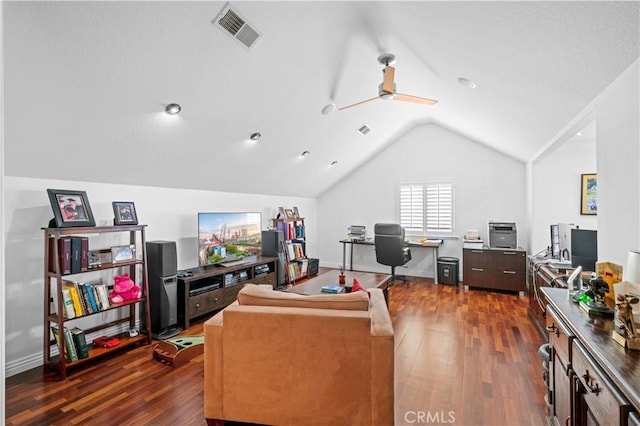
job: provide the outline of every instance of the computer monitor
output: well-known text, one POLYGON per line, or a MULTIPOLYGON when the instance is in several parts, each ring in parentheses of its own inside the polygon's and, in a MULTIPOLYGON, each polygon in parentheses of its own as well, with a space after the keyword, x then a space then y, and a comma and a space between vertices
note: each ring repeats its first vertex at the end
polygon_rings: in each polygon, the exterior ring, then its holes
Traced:
POLYGON ((597 230, 571 229, 571 248, 572 252, 571 257, 571 265, 575 268, 582 265, 583 270, 586 271, 594 272, 598 256, 597 251, 597 230))
POLYGON ((571 230, 577 228, 575 224, 559 223, 558 226, 558 246, 560 254, 560 261, 567 261, 571 260, 571 255, 572 251, 571 244, 571 230))

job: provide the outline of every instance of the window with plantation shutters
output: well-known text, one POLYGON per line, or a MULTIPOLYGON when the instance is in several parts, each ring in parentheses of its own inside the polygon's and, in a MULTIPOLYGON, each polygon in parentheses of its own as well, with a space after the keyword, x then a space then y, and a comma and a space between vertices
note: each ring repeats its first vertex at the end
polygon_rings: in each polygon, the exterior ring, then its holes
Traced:
POLYGON ((424 209, 425 205, 424 198, 424 185, 421 183, 407 183, 400 185, 400 225, 407 233, 424 234, 424 209))
POLYGON ((421 235, 431 234, 444 235, 453 233, 453 183, 449 181, 432 182, 407 182, 399 185, 400 224, 408 234, 421 235))
POLYGON ((453 229, 453 185, 449 182, 439 182, 437 183, 429 183, 425 185, 426 201, 426 226, 427 232, 444 233, 450 233, 453 229))

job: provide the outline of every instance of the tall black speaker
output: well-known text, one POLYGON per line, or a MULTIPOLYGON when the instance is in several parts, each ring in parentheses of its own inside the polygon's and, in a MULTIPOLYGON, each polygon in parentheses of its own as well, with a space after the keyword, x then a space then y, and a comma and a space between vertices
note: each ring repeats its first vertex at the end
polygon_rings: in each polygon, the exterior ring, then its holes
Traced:
POLYGON ((152 335, 154 339, 164 340, 179 334, 180 330, 177 326, 177 254, 176 243, 171 241, 148 241, 146 245, 147 262, 149 293, 148 298, 152 335))
POLYGON ((278 265, 277 269, 278 273, 277 282, 278 287, 285 285, 285 257, 283 251, 284 236, 282 231, 274 230, 262 231, 262 256, 277 257, 278 259, 278 265))

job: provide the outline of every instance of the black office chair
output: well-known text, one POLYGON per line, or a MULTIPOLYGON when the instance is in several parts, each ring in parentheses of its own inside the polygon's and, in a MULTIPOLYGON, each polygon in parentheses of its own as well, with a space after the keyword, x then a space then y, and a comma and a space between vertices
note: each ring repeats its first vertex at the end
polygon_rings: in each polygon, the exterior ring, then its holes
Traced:
POLYGON ((377 262, 384 265, 391 266, 392 282, 398 277, 407 283, 406 277, 402 276, 396 277, 395 268, 406 264, 411 258, 411 251, 406 245, 404 239, 404 232, 399 224, 383 223, 374 224, 374 242, 377 262))

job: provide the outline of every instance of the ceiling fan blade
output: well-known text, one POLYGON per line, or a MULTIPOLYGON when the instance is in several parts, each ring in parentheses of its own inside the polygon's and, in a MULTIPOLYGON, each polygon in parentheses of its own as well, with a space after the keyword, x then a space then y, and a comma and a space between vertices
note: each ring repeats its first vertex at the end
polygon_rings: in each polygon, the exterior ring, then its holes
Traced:
POLYGON ((393 99, 401 101, 417 103, 421 104, 432 105, 438 103, 438 100, 409 95, 404 94, 396 93, 393 99))
POLYGON ((339 108, 338 109, 338 110, 342 110, 346 109, 360 105, 373 101, 379 99, 379 97, 375 97, 373 98, 372 98, 359 102, 346 106, 339 108))
POLYGON ((384 69, 384 77, 382 87, 382 91, 388 93, 394 93, 395 90, 394 83, 395 68, 387 65, 384 69))

